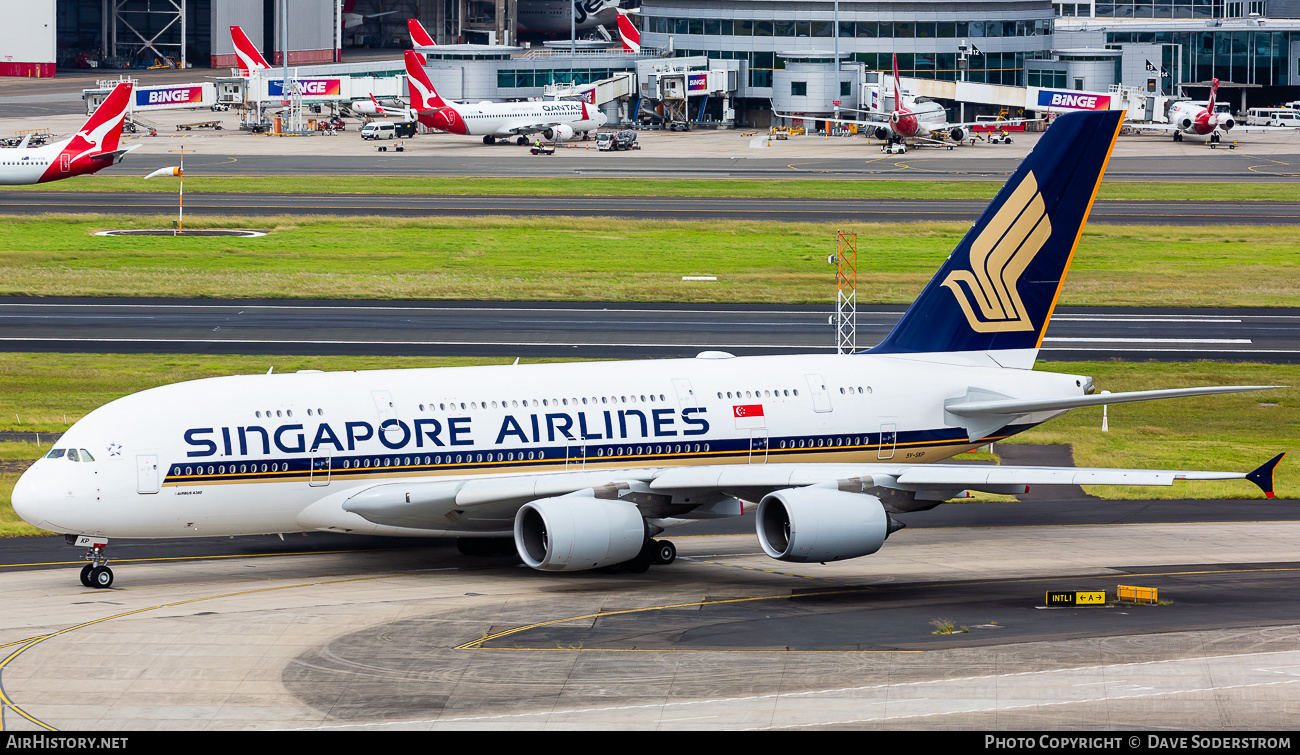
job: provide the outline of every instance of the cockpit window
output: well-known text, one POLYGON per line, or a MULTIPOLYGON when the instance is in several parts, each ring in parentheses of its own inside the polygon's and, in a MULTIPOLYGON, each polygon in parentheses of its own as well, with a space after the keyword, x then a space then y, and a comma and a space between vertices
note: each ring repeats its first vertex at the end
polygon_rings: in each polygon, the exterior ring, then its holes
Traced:
POLYGON ((81 460, 84 462, 93 462, 94 458, 87 449, 80 449, 81 460))
POLYGON ((52 449, 46 456, 46 458, 54 459, 61 458, 65 455, 65 449, 52 449))
POLYGON ((75 462, 79 461, 78 453, 76 449, 68 449, 67 458, 71 461, 75 462))

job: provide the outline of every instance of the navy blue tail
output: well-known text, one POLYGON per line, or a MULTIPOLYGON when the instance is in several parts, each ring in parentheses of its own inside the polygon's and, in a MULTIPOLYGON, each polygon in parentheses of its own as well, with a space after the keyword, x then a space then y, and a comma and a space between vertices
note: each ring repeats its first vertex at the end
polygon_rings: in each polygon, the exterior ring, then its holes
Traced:
POLYGON ((1115 142, 1124 111, 1066 113, 1056 119, 889 335, 868 353, 887 354, 1019 350, 1038 349, 1115 142))

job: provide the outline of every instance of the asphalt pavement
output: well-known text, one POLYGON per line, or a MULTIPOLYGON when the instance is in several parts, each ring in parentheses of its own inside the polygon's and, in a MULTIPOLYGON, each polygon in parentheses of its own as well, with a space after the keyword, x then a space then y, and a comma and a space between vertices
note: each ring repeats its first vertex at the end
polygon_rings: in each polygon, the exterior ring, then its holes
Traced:
MULTIPOLYGON (((416 355, 517 357, 646 358, 689 357, 707 349, 743 355, 829 352, 835 347, 830 305, 572 303, 158 299, 124 299, 0 297, 0 350, 65 352, 416 355)), ((1300 309, 1070 308, 1057 309, 1039 355, 1046 360, 1127 359, 1182 361, 1205 359, 1283 363, 1300 363, 1300 309)), ((904 306, 873 306, 860 309, 857 316, 858 349, 867 348, 883 339, 900 317, 904 306)))
MULTIPOLYGON (((421 194, 294 194, 189 192, 184 205, 187 215, 232 215, 253 216, 304 215, 420 217, 441 216, 596 216, 647 219, 701 220, 710 219, 821 222, 975 221, 988 205, 988 200, 915 199, 834 199, 788 198, 453 195, 421 194)), ((1095 203, 1089 221, 1094 224, 1141 225, 1300 225, 1300 202, 1263 201, 1238 202, 1201 199, 1177 201, 1101 200, 1095 203)), ((176 215, 177 197, 173 193, 0 190, 0 214, 71 213, 176 215)))

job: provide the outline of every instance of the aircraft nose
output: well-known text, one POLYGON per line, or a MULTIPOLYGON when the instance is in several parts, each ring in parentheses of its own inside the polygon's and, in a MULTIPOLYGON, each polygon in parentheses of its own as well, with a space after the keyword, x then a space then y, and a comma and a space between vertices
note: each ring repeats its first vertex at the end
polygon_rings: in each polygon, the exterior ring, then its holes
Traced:
POLYGON ((41 472, 34 464, 20 476, 11 494, 11 504, 14 511, 21 519, 36 527, 43 527, 51 501, 49 493, 40 483, 41 472))

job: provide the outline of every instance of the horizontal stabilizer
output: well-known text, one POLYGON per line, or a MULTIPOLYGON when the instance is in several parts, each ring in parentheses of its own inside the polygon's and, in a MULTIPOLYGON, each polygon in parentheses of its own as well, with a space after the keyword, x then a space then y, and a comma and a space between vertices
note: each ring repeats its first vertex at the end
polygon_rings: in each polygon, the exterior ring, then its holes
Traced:
POLYGON ((963 417, 1010 417, 1042 411, 1059 411, 1077 408, 1162 399, 1200 396, 1274 389, 1286 386, 1216 386, 1205 387, 1110 393, 1049 399, 1005 399, 966 401, 945 405, 945 411, 963 417))
POLYGON ((113 164, 119 163, 123 156, 131 151, 137 149, 143 145, 136 144, 125 148, 109 151, 102 152, 90 155, 89 159, 96 161, 107 161, 113 164))

